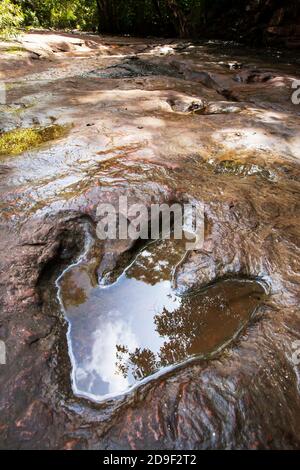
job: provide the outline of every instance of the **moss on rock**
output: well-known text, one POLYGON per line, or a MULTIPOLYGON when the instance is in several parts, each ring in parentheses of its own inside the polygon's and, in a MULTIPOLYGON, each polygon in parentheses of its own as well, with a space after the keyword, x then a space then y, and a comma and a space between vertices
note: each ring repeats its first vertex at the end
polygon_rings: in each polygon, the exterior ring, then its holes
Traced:
POLYGON ((26 151, 36 147, 45 142, 59 138, 66 134, 68 127, 59 125, 52 125, 44 128, 20 128, 0 134, 0 156, 5 156, 18 155, 26 151))

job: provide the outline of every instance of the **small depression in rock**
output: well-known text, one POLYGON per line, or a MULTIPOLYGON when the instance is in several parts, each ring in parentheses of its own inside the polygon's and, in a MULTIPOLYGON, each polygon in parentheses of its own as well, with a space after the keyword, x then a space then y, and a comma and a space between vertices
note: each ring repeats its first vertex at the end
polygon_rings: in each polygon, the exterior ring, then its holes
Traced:
POLYGON ((263 286, 254 280, 238 279, 223 280, 202 290, 195 291, 180 296, 172 284, 176 267, 185 256, 185 246, 183 241, 160 240, 149 244, 138 252, 133 260, 112 284, 104 286, 98 283, 88 261, 84 260, 66 270, 58 280, 59 296, 69 325, 68 338, 69 351, 72 364, 72 381, 74 394, 98 401, 105 400, 125 393, 139 384, 193 358, 210 357, 214 353, 219 352, 238 336, 257 309, 265 293, 263 286))

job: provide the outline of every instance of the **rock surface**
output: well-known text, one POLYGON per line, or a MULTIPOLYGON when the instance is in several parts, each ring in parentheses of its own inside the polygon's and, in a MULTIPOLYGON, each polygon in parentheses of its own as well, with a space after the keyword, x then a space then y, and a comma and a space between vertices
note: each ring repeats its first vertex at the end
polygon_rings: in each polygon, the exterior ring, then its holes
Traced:
POLYGON ((300 337, 299 284, 299 211, 300 108, 291 101, 293 79, 300 78, 299 60, 263 52, 247 51, 228 45, 182 43, 180 49, 176 42, 65 35, 55 37, 45 34, 26 35, 21 42, 28 45, 42 40, 50 54, 34 59, 25 51, 17 55, 1 50, 1 78, 6 84, 6 104, 1 105, 1 130, 55 124, 72 126, 66 136, 14 157, 0 156, 1 223, 0 254, 0 339, 6 343, 7 365, 0 365, 0 448, 38 449, 157 449, 300 448, 300 372, 295 346, 300 337), (130 202, 142 202, 148 206, 153 202, 200 201, 205 206, 206 232, 204 249, 191 252, 177 273, 176 282, 181 288, 200 287, 229 276, 260 278, 268 285, 271 294, 237 342, 212 361, 198 361, 143 385, 127 396, 99 404, 74 396, 70 380, 70 365, 66 337, 67 326, 58 301, 55 282, 62 271, 82 254, 87 231, 95 240, 93 270, 99 276, 114 265, 131 247, 129 243, 103 244, 95 236, 97 205, 104 200, 116 205, 119 195, 127 195, 130 202), (242 64, 241 68, 231 67, 232 63, 242 64))

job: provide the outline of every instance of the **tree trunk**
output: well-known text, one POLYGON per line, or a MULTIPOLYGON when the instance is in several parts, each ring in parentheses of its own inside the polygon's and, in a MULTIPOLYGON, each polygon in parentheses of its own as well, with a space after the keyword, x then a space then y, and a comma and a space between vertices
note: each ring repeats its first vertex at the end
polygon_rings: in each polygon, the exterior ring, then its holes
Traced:
POLYGON ((116 33, 116 24, 115 5, 114 0, 97 0, 98 20, 98 32, 101 33, 112 33, 112 34, 116 33))
POLYGON ((189 35, 189 31, 186 17, 180 6, 178 4, 176 0, 166 0, 166 2, 172 15, 173 19, 174 26, 177 31, 177 32, 181 38, 190 36, 189 35))
POLYGON ((163 16, 161 10, 160 4, 160 0, 152 0, 153 4, 158 16, 159 17, 162 22, 163 20, 163 16))

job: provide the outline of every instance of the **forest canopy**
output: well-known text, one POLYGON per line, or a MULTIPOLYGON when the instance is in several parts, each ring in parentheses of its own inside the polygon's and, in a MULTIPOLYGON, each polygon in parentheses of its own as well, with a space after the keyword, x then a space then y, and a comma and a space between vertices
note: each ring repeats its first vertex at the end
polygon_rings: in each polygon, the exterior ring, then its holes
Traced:
POLYGON ((300 8, 298 0, 240 0, 0 0, 0 35, 5 35, 16 32, 17 28, 24 27, 63 29, 72 29, 97 32, 105 34, 127 34, 139 36, 160 36, 199 37, 209 36, 236 39, 244 37, 254 41, 263 42, 264 36, 270 27, 274 29, 297 22, 300 8))
MULTIPOLYGON (((136 34, 161 34, 170 33, 184 35, 187 31, 188 16, 193 15, 194 23, 197 15, 198 22, 204 19, 207 0, 1 0, 0 13, 7 17, 8 12, 18 12, 19 22, 21 14, 24 26, 29 26, 55 28, 68 28, 84 30, 96 30, 100 32, 136 34)), ((210 9, 213 3, 217 4, 221 1, 210 0, 210 9)), ((17 26, 12 23, 13 27, 17 26)))

